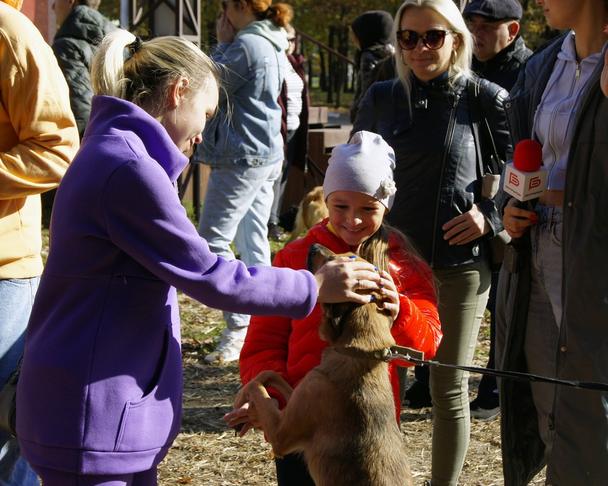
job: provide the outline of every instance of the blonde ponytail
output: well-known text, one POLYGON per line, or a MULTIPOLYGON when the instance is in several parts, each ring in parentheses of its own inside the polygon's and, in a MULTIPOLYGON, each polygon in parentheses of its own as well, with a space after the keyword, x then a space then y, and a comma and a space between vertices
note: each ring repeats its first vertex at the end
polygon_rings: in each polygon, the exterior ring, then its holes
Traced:
POLYGON ((218 68, 216 64, 196 46, 191 42, 181 38, 172 36, 154 38, 144 42, 132 34, 122 29, 117 29, 104 38, 93 61, 91 73, 94 93, 118 97, 134 103, 154 115, 164 109, 163 103, 167 98, 167 92, 172 82, 181 77, 188 79, 188 85, 191 92, 196 92, 213 80, 220 87, 218 68))

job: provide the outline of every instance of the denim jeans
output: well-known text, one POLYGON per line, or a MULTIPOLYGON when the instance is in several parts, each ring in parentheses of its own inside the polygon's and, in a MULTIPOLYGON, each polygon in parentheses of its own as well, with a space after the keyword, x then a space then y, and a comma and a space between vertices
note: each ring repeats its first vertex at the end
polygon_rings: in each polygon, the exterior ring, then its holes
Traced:
MULTIPOLYGON (((552 377, 556 376, 556 358, 562 309, 561 299, 562 265, 561 239, 562 235, 562 209, 537 205, 536 210, 539 217, 538 223, 531 230, 531 288, 524 348, 529 373, 552 377)), ((555 385, 531 382, 532 394, 538 417, 540 435, 545 445, 545 458, 550 455, 552 443, 552 434, 550 426, 555 390, 555 385)))
MULTIPOLYGON (((249 167, 234 165, 226 167, 212 167, 199 227, 199 233, 207 242, 212 252, 227 259, 235 258, 230 246, 233 241, 241 259, 248 267, 258 265, 271 265, 267 226, 274 197, 273 187, 275 180, 281 175, 282 163, 278 162, 269 166, 249 167)), ((246 328, 249 323, 249 315, 224 312, 224 317, 228 329, 234 330, 246 328)))
MULTIPOLYGON (((15 369, 23 352, 25 333, 39 281, 39 277, 22 279, 6 279, 0 280, 0 383, 4 384, 15 369)), ((17 440, 6 433, 0 431, 0 486, 31 486, 39 484, 37 477, 25 460, 20 456, 17 440)))
MULTIPOLYGON (((438 305, 439 315, 442 326, 443 338, 435 358, 439 362, 451 364, 470 365, 473 358, 480 325, 486 306, 490 287, 491 275, 489 267, 485 261, 475 264, 443 269, 435 269, 434 274, 438 283, 438 305)), ((430 367, 430 382, 433 407, 432 468, 432 484, 438 486, 456 486, 463 466, 470 438, 470 413, 468 387, 469 372, 446 368, 430 367)))

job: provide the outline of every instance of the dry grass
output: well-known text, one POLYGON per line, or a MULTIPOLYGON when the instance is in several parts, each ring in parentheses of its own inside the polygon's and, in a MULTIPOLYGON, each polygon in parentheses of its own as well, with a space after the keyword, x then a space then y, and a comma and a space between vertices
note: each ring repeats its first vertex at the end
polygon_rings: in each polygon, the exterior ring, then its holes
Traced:
MULTIPOLYGON (((223 425, 222 417, 231 407, 232 400, 239 385, 238 369, 236 365, 212 366, 204 364, 203 356, 214 347, 214 339, 221 331, 224 325, 219 311, 208 308, 184 295, 180 295, 180 310, 182 322, 182 337, 184 368, 184 413, 182 430, 166 458, 159 467, 159 485, 164 486, 190 485, 195 486, 262 486, 275 484, 275 474, 270 448, 260 432, 250 433, 243 438, 238 438, 223 425)), ((502 486, 499 420, 485 423, 473 421, 471 429, 471 441, 460 482, 461 486, 502 486)), ((402 429, 410 454, 410 464, 417 486, 430 477, 431 443, 432 426, 430 409, 415 410, 404 409, 402 415, 402 429)), ((474 363, 482 366, 486 364, 489 345, 489 326, 483 323, 474 363)), ((48 255, 48 230, 43 232, 43 258, 48 255)), ((476 389, 480 376, 472 376, 471 391, 476 389)), ((542 472, 531 485, 545 484, 542 472)))
MULTIPOLYGON (((237 365, 206 365, 202 358, 213 346, 214 337, 221 331, 223 324, 220 312, 207 308, 184 296, 180 296, 181 311, 183 326, 183 349, 185 376, 184 415, 182 431, 175 442, 167 457, 160 466, 160 486, 186 485, 209 486, 248 485, 274 485, 275 475, 270 448, 259 432, 251 433, 243 438, 237 438, 231 430, 226 429, 221 418, 231 407, 231 402, 239 385, 237 365)), ((488 422, 473 422, 471 429, 471 442, 461 478, 461 486, 490 486, 502 484, 499 420, 488 422)), ((410 454, 410 463, 417 485, 430 477, 431 439, 432 426, 430 409, 413 410, 404 408, 402 416, 402 429, 410 454)), ((485 365, 489 343, 488 326, 483 324, 475 364, 485 365)), ((531 484, 538 485, 545 484, 542 474, 531 484)), ((479 377, 471 377, 471 390, 476 388, 479 377)))

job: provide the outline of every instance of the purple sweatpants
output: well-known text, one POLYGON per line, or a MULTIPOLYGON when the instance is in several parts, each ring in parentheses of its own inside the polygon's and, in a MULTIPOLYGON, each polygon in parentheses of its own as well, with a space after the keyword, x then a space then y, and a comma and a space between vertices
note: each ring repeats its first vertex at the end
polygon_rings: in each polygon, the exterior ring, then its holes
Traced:
POLYGON ((157 471, 156 467, 146 471, 131 474, 119 475, 79 475, 62 471, 33 467, 35 471, 43 481, 44 486, 157 486, 157 471))

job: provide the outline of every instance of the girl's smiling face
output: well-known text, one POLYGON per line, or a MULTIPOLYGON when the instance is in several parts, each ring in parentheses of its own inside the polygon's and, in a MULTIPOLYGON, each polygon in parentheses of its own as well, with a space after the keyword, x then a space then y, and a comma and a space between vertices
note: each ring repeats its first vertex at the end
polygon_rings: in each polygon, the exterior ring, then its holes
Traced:
POLYGON ((380 228, 387 208, 376 199, 366 194, 349 191, 334 191, 327 197, 327 204, 329 212, 329 220, 333 229, 341 239, 356 251, 360 245, 374 234, 380 228))

